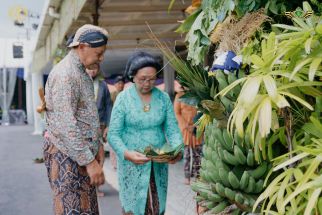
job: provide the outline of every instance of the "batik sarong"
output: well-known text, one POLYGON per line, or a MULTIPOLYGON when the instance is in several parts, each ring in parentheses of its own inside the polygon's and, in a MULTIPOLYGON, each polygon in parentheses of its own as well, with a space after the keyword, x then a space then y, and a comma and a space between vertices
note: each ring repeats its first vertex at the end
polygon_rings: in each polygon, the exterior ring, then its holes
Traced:
POLYGON ((90 185, 90 179, 84 166, 80 166, 66 155, 61 152, 45 138, 44 151, 44 159, 47 170, 49 182, 52 190, 54 194, 53 198, 54 214, 57 215, 97 215, 99 214, 96 190, 95 186, 90 185))

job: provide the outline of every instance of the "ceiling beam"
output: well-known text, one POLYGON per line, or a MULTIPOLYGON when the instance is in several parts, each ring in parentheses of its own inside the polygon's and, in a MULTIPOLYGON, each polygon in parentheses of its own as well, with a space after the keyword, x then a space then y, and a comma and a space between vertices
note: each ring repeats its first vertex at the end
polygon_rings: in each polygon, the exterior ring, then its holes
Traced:
POLYGON ((142 25, 165 24, 179 24, 178 21, 178 19, 172 18, 163 18, 161 19, 149 19, 151 20, 143 19, 138 19, 120 20, 115 20, 101 19, 100 21, 100 25, 103 26, 109 27, 110 26, 127 26, 138 25, 142 25))
POLYGON ((133 45, 109 45, 107 46, 107 50, 111 50, 126 49, 141 49, 146 48, 153 49, 157 49, 157 47, 156 46, 152 44, 144 45, 137 45, 131 44, 133 45))
MULTIPOLYGON (((163 11, 167 11, 169 6, 169 3, 154 3, 156 4, 150 3, 151 4, 146 3, 141 5, 137 3, 129 2, 126 3, 114 3, 102 6, 100 9, 101 14, 102 13, 113 12, 150 12, 163 11)), ((187 8, 190 4, 186 0, 184 4, 174 4, 170 12, 171 14, 171 11, 182 11, 187 8)), ((89 13, 93 12, 91 8, 84 8, 82 12, 85 13, 89 13)))
MULTIPOLYGON (((111 40, 136 40, 151 39, 149 35, 151 34, 149 33, 141 33, 139 34, 112 34, 109 36, 111 40)), ((179 34, 174 32, 170 32, 158 33, 154 32, 154 33, 158 39, 177 39, 184 38, 179 34)))

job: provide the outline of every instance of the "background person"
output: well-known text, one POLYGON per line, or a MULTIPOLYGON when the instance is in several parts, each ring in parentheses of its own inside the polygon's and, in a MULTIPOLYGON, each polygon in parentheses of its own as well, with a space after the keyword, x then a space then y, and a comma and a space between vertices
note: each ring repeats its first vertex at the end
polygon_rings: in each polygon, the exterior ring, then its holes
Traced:
MULTIPOLYGON (((117 76, 115 79, 115 83, 114 85, 116 90, 111 93, 111 98, 113 105, 115 102, 116 98, 118 94, 124 90, 125 80, 126 79, 122 76, 117 76)), ((110 151, 110 159, 112 167, 116 170, 117 168, 117 158, 112 148, 110 151)))
POLYGON ((199 174, 200 165, 201 161, 202 145, 202 137, 197 138, 195 132, 194 119, 197 114, 197 109, 194 107, 179 101, 180 97, 184 95, 184 91, 177 93, 174 103, 174 108, 179 125, 184 141, 185 146, 184 147, 184 166, 185 184, 189 185, 192 177, 197 177, 199 174))
MULTIPOLYGON (((102 142, 106 143, 106 137, 108 129, 112 107, 112 103, 110 93, 106 84, 104 80, 100 79, 100 68, 99 64, 96 64, 92 66, 85 71, 89 74, 93 81, 94 91, 94 93, 96 104, 98 111, 100 127, 99 131, 100 139, 102 142)), ((98 190, 98 196, 103 197, 104 193, 98 190)))

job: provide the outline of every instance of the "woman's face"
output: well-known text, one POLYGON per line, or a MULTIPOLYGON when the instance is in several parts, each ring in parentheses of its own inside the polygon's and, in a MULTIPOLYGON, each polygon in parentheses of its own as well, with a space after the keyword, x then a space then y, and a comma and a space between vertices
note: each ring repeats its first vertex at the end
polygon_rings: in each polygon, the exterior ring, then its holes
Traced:
POLYGON ((145 68, 141 68, 134 77, 133 80, 139 92, 143 94, 147 94, 150 93, 155 84, 157 71, 156 70, 154 67, 143 67, 145 68))

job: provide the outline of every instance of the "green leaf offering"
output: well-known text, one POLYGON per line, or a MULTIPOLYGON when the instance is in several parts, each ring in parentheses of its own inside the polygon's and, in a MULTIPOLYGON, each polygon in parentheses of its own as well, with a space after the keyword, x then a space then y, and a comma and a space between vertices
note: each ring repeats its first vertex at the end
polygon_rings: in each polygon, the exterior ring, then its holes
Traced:
POLYGON ((151 146, 146 147, 143 153, 144 154, 153 161, 161 163, 165 163, 170 161, 176 158, 177 156, 183 148, 185 144, 181 144, 175 147, 173 147, 170 145, 169 144, 165 144, 162 148, 155 148, 151 146))

